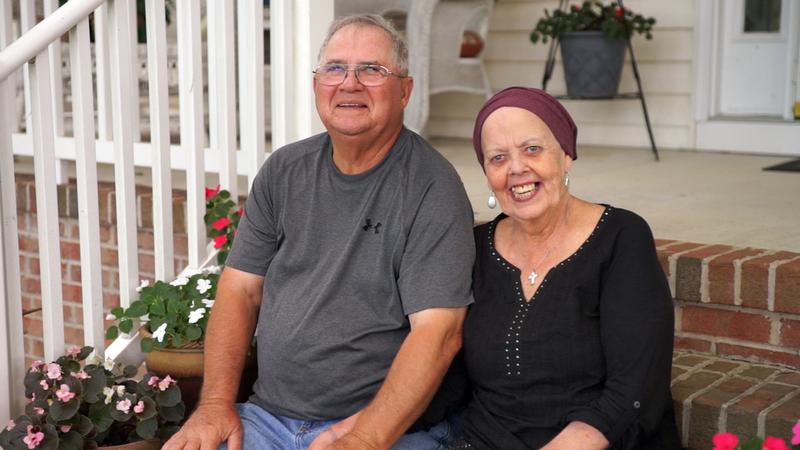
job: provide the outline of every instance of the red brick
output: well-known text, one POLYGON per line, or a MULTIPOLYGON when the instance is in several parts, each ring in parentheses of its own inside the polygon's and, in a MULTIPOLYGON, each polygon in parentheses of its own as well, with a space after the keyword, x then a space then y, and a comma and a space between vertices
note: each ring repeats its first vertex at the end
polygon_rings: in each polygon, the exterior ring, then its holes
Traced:
POLYGON ((75 282, 80 283, 82 279, 81 270, 81 266, 76 264, 70 264, 70 272, 69 278, 70 280, 75 282))
POLYGON ((139 273, 150 274, 155 274, 155 260, 153 255, 144 254, 140 253, 138 256, 139 268, 139 273))
POLYGON ((62 284, 62 292, 64 301, 77 302, 82 302, 82 289, 80 285, 70 284, 62 284))
POLYGON ((734 262, 739 259, 764 253, 766 250, 750 248, 743 248, 715 258, 709 261, 708 266, 709 294, 709 299, 711 303, 729 304, 734 304, 734 287, 735 283, 734 276, 735 271, 734 266, 734 262))
POLYGON ((119 274, 117 271, 109 270, 102 270, 102 285, 104 290, 111 289, 117 289, 119 281, 119 274))
POLYGON ((118 294, 114 294, 106 292, 104 292, 103 297, 104 310, 108 309, 109 310, 121 305, 120 304, 120 298, 118 294))
POLYGON ((26 336, 24 340, 25 344, 25 351, 26 357, 33 359, 37 359, 44 360, 44 349, 43 340, 40 338, 26 336))
POLYGON ((26 235, 20 234, 19 237, 19 250, 25 252, 38 253, 39 249, 38 242, 38 238, 26 235))
POLYGON ((138 233, 138 246, 140 250, 154 250, 154 239, 153 232, 149 231, 145 231, 139 230, 138 233))
POLYGON ((84 332, 82 327, 66 324, 64 328, 65 342, 67 347, 74 345, 81 345, 84 341, 84 332))
POLYGON ((118 267, 118 254, 116 249, 112 249, 103 247, 101 249, 101 264, 105 266, 118 267))
POLYGON ((100 240, 102 243, 113 244, 114 242, 114 233, 112 232, 112 228, 107 225, 101 224, 99 228, 100 240))
POLYGON ((792 437, 792 428, 798 421, 798 416, 800 416, 800 395, 795 394, 792 399, 779 406, 767 414, 765 428, 765 434, 768 435, 783 438, 788 443, 792 437))
POLYGON ((700 371, 694 373, 687 378, 676 382, 671 388, 673 397, 677 401, 682 402, 691 395, 696 392, 704 389, 723 376, 720 374, 700 371))
POLYGON ((760 315, 699 306, 685 305, 682 309, 682 315, 681 322, 683 331, 741 339, 756 342, 767 343, 769 340, 771 325, 770 321, 767 317, 760 315))
POLYGON ((37 294, 41 294, 41 283, 40 279, 36 278, 23 277, 21 279, 21 291, 24 293, 37 294))
POLYGON ((31 311, 37 309, 41 308, 41 300, 39 296, 31 295, 25 295, 24 290, 21 300, 22 300, 22 306, 23 312, 31 311))
POLYGON ((793 320, 784 318, 780 320, 781 325, 779 345, 797 348, 800 348, 800 320, 793 320))
POLYGON ((686 367, 694 367, 704 363, 708 362, 711 358, 705 356, 689 354, 685 354, 678 357, 673 360, 673 365, 681 366, 686 367))
POLYGON ((757 390, 741 399, 728 407, 728 429, 732 431, 735 430, 742 434, 746 433, 754 435, 757 417, 759 413, 794 390, 796 388, 770 383, 758 388, 757 390))
POLYGON ((668 258, 677 253, 703 246, 704 244, 685 242, 677 242, 664 248, 658 248, 657 253, 658 259, 666 275, 670 277, 669 265, 668 258))
POLYGON ((62 260, 80 261, 80 244, 73 242, 68 242, 61 240, 60 247, 62 260))
POLYGON ((687 370, 676 366, 672 366, 671 375, 671 380, 674 380, 673 381, 680 376, 687 372, 687 370))
POLYGON ((654 239, 655 243, 656 248, 668 246, 673 243, 677 242, 678 241, 667 239, 661 239, 658 238, 654 239))
POLYGON ((676 278, 675 295, 678 299, 697 302, 701 302, 702 266, 702 260, 709 257, 731 251, 733 247, 726 245, 713 245, 706 247, 691 251, 680 256, 677 261, 676 266, 677 274, 676 278))
POLYGON ((792 258, 799 255, 795 253, 783 251, 779 251, 771 255, 766 255, 746 261, 742 264, 741 293, 742 303, 745 306, 764 309, 767 309, 768 281, 768 275, 769 265, 773 262, 792 258))
POLYGON ((775 382, 785 383, 800 387, 800 372, 794 371, 790 372, 786 372, 779 375, 775 377, 775 382))
POLYGON ((711 352, 711 342, 707 340, 685 337, 675 336, 674 341, 674 348, 677 349, 691 350, 700 352, 709 353, 711 352))
POLYGON ((791 262, 778 266, 776 270, 775 299, 775 311, 800 314, 800 260, 796 260, 791 262))
POLYGON ((173 250, 175 255, 184 257, 188 256, 188 241, 186 235, 175 235, 173 241, 173 250))
POLYGON ((36 275, 36 276, 40 275, 40 265, 39 261, 40 261, 38 257, 28 257, 28 269, 30 274, 32 275, 36 275))
POLYGON ((718 426, 720 407, 754 385, 753 381, 734 377, 726 380, 712 389, 700 395, 693 400, 690 417, 689 432, 689 447, 698 449, 707 448, 713 437, 718 431, 718 426))
POLYGON ((42 320, 41 313, 32 313, 34 314, 23 315, 23 333, 26 335, 41 337, 43 329, 43 324, 42 320))
POLYGON ((716 346, 718 354, 722 355, 739 357, 751 360, 768 362, 780 364, 796 368, 800 366, 800 356, 796 352, 792 353, 760 349, 746 346, 722 343, 718 343, 716 346))

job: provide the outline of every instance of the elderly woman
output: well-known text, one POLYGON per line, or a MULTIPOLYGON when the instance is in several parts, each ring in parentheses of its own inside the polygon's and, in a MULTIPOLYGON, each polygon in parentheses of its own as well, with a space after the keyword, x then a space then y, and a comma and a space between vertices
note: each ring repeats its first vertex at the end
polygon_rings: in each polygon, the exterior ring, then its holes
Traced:
POLYGON ((645 220, 630 211, 585 201, 569 194, 569 173, 576 158, 576 127, 566 109, 545 91, 514 86, 498 93, 484 105, 475 122, 473 144, 492 192, 488 205, 498 204, 503 211, 496 219, 475 229, 477 259, 473 275, 474 301, 464 326, 464 359, 473 394, 462 417, 464 441, 455 448, 530 449, 604 449, 680 448, 669 389, 673 333, 673 310, 668 284, 658 262, 651 232, 645 220))

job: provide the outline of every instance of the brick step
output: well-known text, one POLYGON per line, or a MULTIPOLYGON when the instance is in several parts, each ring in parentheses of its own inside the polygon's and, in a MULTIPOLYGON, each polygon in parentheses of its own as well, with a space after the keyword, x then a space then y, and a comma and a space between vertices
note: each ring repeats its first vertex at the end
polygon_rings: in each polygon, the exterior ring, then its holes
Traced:
POLYGON ((800 418, 800 370, 779 366, 763 364, 677 350, 673 356, 672 379, 672 393, 676 416, 684 447, 696 450, 712 448, 712 438, 714 434, 725 431, 733 433, 742 438, 768 435, 782 438, 788 443, 791 437, 793 427, 800 418))

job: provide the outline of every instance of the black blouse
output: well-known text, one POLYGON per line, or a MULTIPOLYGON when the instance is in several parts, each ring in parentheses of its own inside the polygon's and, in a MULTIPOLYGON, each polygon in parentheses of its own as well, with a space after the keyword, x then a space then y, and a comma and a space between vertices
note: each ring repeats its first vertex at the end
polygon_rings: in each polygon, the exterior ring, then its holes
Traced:
POLYGON ((475 229, 477 257, 473 275, 474 303, 471 307, 464 325, 464 358, 473 394, 463 416, 464 435, 473 447, 509 450, 541 447, 551 440, 571 421, 581 421, 599 429, 611 443, 611 448, 680 448, 669 389, 673 335, 673 307, 667 281, 657 260, 653 237, 646 221, 632 212, 607 206, 592 233, 575 253, 550 270, 528 303, 523 296, 519 270, 504 259, 494 248, 494 232, 503 215, 475 229))

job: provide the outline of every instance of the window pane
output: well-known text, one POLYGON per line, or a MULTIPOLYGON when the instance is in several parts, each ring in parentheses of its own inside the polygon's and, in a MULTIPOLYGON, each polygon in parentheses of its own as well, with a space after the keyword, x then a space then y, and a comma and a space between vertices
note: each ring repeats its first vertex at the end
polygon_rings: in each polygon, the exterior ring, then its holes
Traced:
POLYGON ((745 0, 744 32, 772 32, 776 33, 780 31, 781 5, 781 0, 745 0))

